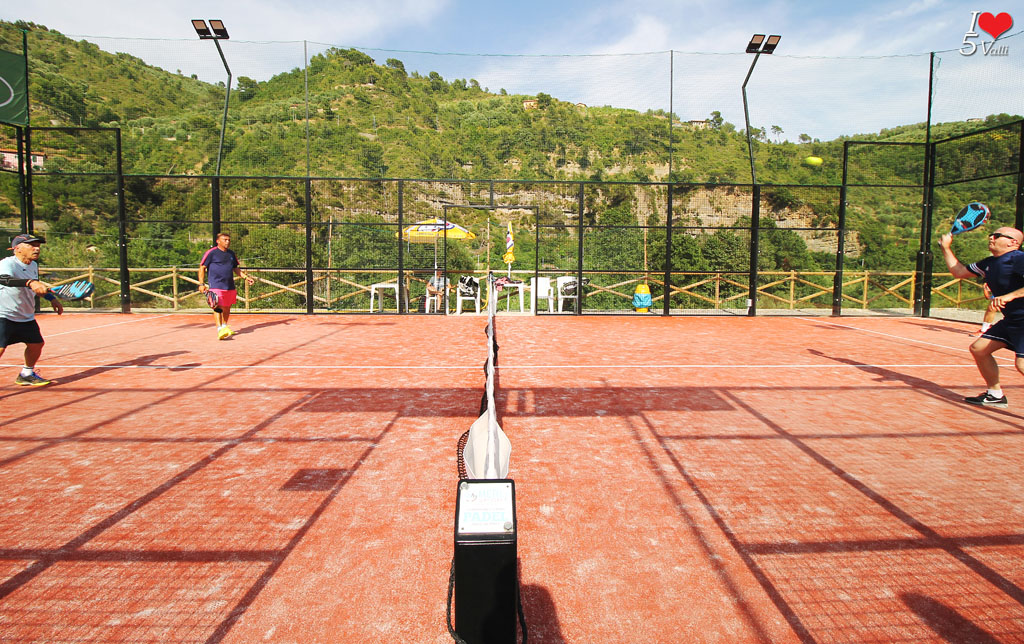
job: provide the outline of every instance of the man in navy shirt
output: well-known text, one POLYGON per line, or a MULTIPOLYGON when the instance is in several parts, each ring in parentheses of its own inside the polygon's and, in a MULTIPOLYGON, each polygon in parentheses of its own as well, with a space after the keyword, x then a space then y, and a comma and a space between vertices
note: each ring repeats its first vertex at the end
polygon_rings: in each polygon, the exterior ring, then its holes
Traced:
POLYGON ((976 405, 1003 408, 1008 406, 1007 398, 1002 392, 999 377, 999 367, 993 355, 995 351, 1006 348, 1014 351, 1016 355, 1016 368, 1024 374, 1024 251, 1020 250, 1024 235, 1020 230, 1008 227, 1001 227, 989 235, 988 246, 991 256, 966 266, 957 259, 951 248, 952 235, 948 233, 941 237, 939 243, 946 263, 953 276, 960 279, 981 277, 992 293, 992 306, 1002 311, 1004 317, 985 332, 971 345, 970 350, 988 387, 987 391, 975 396, 964 398, 965 402, 976 405))
POLYGON ((218 307, 213 311, 218 333, 218 339, 222 340, 232 336, 233 332, 228 325, 231 307, 237 300, 237 294, 234 277, 244 278, 250 286, 255 280, 241 272, 239 261, 234 252, 230 250, 231 239, 229 233, 221 232, 216 236, 216 246, 208 250, 201 260, 198 274, 199 288, 201 294, 211 290, 218 294, 218 307), (207 285, 207 274, 210 280, 207 285))

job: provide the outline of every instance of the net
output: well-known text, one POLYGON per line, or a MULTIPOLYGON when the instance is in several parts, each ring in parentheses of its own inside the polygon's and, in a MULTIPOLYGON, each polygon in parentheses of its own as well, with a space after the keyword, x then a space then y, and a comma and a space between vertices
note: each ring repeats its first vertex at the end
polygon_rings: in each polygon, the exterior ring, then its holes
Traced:
POLYGON ((459 468, 460 478, 484 479, 502 479, 508 476, 511 445, 498 423, 495 400, 497 356, 498 349, 495 322, 496 296, 493 274, 489 274, 486 280, 488 317, 486 329, 487 341, 487 356, 484 367, 485 377, 485 389, 481 402, 480 416, 459 441, 459 468))

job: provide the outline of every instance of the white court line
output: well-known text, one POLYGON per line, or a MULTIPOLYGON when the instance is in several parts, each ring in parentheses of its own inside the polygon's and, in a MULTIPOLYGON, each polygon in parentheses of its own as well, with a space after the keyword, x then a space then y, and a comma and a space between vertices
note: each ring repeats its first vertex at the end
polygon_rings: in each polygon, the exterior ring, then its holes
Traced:
POLYGON ((117 322, 68 331, 53 333, 46 333, 44 338, 47 338, 76 333, 114 326, 159 318, 160 316, 147 316, 124 321, 117 322))
MULTIPOLYGON (((975 364, 770 364, 766 365, 756 364, 736 365, 732 364, 592 364, 588 365, 512 365, 495 367, 499 370, 587 369, 726 369, 808 369, 919 368, 923 369, 938 368, 975 368, 975 364)), ((400 370, 408 371, 433 370, 481 370, 481 365, 432 365, 410 366, 372 365, 211 365, 166 365, 52 364, 47 363, 46 368, 115 369, 194 370, 400 370)), ((3 367, 21 366, 13 364, 0 364, 3 367)))
MULTIPOLYGON (((841 328, 855 330, 870 333, 904 341, 916 343, 956 351, 965 351, 965 347, 952 347, 926 341, 909 338, 893 334, 841 324, 829 321, 824 321, 812 318, 804 318, 800 317, 795 319, 821 324, 826 324, 841 328)), ((993 356, 998 360, 1015 361, 1012 359, 999 356, 993 356)))

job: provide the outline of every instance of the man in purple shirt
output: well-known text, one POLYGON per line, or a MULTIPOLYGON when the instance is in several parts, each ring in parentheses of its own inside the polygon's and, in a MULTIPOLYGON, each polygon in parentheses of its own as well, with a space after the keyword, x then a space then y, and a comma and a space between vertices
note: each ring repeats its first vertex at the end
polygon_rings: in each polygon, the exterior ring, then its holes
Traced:
POLYGON ((244 278, 249 286, 255 282, 252 278, 242 273, 238 258, 230 248, 231 239, 229 233, 221 232, 216 236, 216 246, 206 251, 200 263, 198 275, 199 291, 204 294, 208 291, 214 291, 218 297, 218 306, 213 312, 218 333, 218 339, 222 340, 232 336, 233 332, 228 325, 231 307, 237 300, 237 294, 234 277, 244 278))

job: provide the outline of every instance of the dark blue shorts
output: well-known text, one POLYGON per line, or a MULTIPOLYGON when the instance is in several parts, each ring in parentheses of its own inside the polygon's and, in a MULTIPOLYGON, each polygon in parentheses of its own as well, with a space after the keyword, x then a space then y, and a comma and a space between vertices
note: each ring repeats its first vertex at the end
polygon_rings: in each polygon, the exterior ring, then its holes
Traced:
POLYGON ((9 320, 5 318, 0 318, 0 347, 6 347, 11 345, 20 343, 29 344, 39 344, 43 343, 43 338, 38 323, 34 320, 26 322, 17 322, 9 320))
POLYGON ((996 323, 980 336, 981 337, 1002 342, 1019 357, 1024 357, 1024 317, 1018 316, 1011 318, 1004 318, 996 323))

